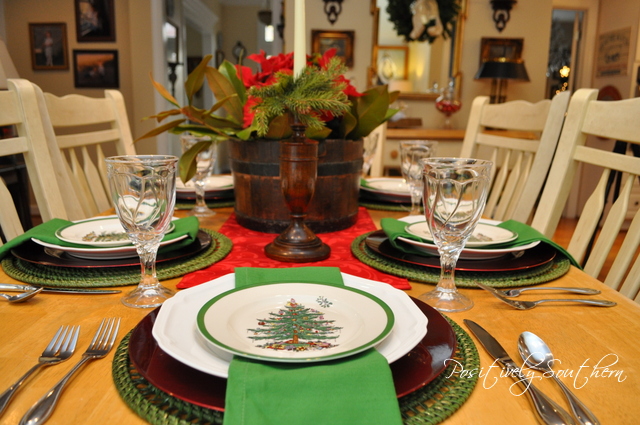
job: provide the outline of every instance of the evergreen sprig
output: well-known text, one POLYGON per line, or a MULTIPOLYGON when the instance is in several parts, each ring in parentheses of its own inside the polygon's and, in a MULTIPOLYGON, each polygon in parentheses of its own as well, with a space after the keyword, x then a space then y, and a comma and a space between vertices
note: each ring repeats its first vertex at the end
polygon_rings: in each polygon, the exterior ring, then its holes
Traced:
POLYGON ((350 109, 350 103, 348 97, 344 92, 346 85, 339 77, 346 71, 340 59, 334 57, 324 70, 314 66, 305 67, 297 78, 290 74, 281 72, 276 73, 276 81, 272 85, 260 87, 253 87, 248 91, 249 96, 256 98, 257 102, 252 108, 255 112, 253 125, 260 137, 268 133, 270 121, 276 117, 288 114, 311 129, 320 129, 324 127, 324 122, 319 118, 324 114, 329 113, 334 116, 340 116, 350 109))

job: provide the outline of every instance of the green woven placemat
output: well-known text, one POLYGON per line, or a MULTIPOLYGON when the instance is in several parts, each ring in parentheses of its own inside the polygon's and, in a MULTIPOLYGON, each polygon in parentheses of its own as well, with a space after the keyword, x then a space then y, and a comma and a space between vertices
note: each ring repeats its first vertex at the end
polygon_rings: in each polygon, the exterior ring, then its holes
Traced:
MULTIPOLYGON (((235 205, 235 201, 232 197, 232 199, 206 201, 206 205, 210 208, 221 208, 232 207, 235 205)), ((196 200, 192 201, 181 200, 176 202, 175 208, 179 210, 189 210, 193 208, 196 200)))
MULTIPOLYGON (((488 286, 497 287, 513 287, 528 286, 547 282, 557 279, 568 272, 571 265, 569 259, 559 253, 552 261, 546 264, 528 269, 511 271, 502 271, 498 273, 460 271, 456 271, 455 276, 456 285, 460 287, 478 288, 475 282, 480 282, 488 286)), ((378 254, 367 247, 365 243, 366 236, 374 232, 369 232, 354 239, 351 246, 352 253, 362 262, 380 271, 412 280, 426 283, 437 284, 440 274, 440 269, 411 264, 391 259, 378 254)))
MULTIPOLYGON (((10 255, 2 260, 1 264, 5 273, 16 280, 36 285, 52 287, 107 287, 137 284, 140 279, 140 266, 121 267, 80 268, 47 266, 27 262, 10 255)), ((163 280, 174 278, 209 266, 225 257, 230 251, 232 247, 232 241, 220 233, 206 229, 201 229, 209 234, 212 238, 211 245, 205 250, 192 256, 164 262, 158 263, 156 268, 158 279, 163 280)))
POLYGON ((387 203, 371 201, 367 200, 360 200, 359 205, 368 209, 387 211, 403 211, 409 213, 411 206, 406 204, 387 203))
MULTIPOLYGON (((445 317, 453 327, 457 340, 457 348, 453 357, 457 362, 452 362, 439 376, 426 386, 398 400, 405 425, 433 425, 441 422, 460 408, 470 395, 477 382, 477 375, 462 378, 453 370, 479 370, 479 358, 477 349, 469 335, 456 323, 445 317)), ((191 404, 168 394, 155 387, 140 375, 128 358, 128 346, 132 331, 123 338, 116 351, 112 366, 113 379, 117 389, 127 405, 143 419, 154 425, 199 425, 222 424, 223 413, 191 404)))

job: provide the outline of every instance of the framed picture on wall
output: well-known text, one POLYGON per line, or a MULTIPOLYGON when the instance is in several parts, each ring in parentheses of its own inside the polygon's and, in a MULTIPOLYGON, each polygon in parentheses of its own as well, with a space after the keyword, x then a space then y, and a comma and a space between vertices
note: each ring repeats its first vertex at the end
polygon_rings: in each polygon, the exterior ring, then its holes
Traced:
POLYGON ((35 70, 65 70, 69 68, 66 23, 29 23, 30 46, 32 61, 32 68, 35 70))
POLYGON ((510 61, 516 61, 521 59, 523 47, 523 38, 481 38, 481 63, 498 59, 499 58, 505 58, 510 61))
POLYGON ((374 48, 374 59, 376 66, 378 77, 385 84, 392 80, 406 80, 408 77, 408 47, 405 45, 376 45, 374 48))
POLYGON ((344 59, 346 67, 353 67, 354 36, 354 31, 334 31, 312 30, 312 49, 313 53, 318 53, 323 54, 328 50, 332 48, 337 48, 336 56, 344 59))
POLYGON ((73 0, 75 4, 77 40, 79 42, 115 41, 115 27, 114 0, 73 0))
POLYGON ((76 88, 119 88, 118 54, 117 50, 73 50, 74 68, 74 82, 76 88))

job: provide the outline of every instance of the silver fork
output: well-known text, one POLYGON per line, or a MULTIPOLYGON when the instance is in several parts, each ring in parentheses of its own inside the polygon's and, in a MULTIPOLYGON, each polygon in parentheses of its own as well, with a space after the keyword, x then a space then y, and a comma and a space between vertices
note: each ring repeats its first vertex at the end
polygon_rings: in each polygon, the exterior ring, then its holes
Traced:
POLYGON ((41 367, 53 365, 61 362, 71 357, 76 347, 80 326, 61 326, 56 333, 39 358, 38 363, 27 371, 23 376, 0 395, 0 416, 14 395, 29 376, 41 367))
POLYGON ((111 318, 113 319, 103 319, 95 335, 86 351, 83 353, 82 358, 61 380, 30 408, 20 421, 20 425, 35 424, 40 424, 45 422, 51 415, 63 390, 70 379, 81 366, 88 361, 105 357, 113 346, 117 335, 120 323, 120 319, 111 318))
POLYGON ((612 307, 618 305, 614 302, 606 300, 580 299, 545 299, 533 301, 518 301, 507 298, 499 291, 494 288, 486 286, 478 282, 475 282, 478 286, 494 295, 494 296, 510 306, 520 310, 528 310, 533 308, 542 303, 549 302, 574 303, 581 303, 594 306, 607 307, 612 307))
POLYGON ((589 295, 596 295, 601 293, 601 291, 595 289, 587 288, 558 287, 522 287, 524 288, 519 288, 503 290, 501 291, 504 296, 509 297, 518 297, 523 292, 533 290, 552 290, 563 291, 580 294, 589 295))

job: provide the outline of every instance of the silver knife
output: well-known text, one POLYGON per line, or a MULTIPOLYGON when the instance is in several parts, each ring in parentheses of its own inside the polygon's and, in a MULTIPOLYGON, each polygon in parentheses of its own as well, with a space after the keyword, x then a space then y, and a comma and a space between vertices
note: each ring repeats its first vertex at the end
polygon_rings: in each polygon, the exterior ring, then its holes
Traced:
MULTIPOLYGON (((71 294, 111 294, 120 293, 121 290, 94 289, 86 288, 53 288, 47 287, 43 288, 42 292, 56 293, 71 294)), ((27 292, 32 291, 39 288, 39 287, 29 285, 19 284, 0 283, 0 291, 14 291, 27 292)))
POLYGON ((537 413, 544 424, 553 425, 576 425, 570 414, 538 389, 532 384, 496 339, 478 324, 465 318, 464 322, 480 342, 489 354, 494 357, 507 372, 524 388, 524 392, 528 394, 535 408, 537 413))

